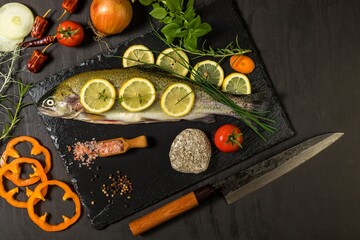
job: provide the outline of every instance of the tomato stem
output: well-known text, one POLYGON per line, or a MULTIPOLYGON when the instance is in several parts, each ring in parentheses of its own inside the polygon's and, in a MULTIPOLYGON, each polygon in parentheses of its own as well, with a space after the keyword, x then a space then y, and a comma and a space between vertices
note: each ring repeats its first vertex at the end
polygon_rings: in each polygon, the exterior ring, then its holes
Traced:
POLYGON ((62 28, 58 31, 58 33, 63 34, 63 37, 61 37, 66 39, 71 37, 76 34, 79 30, 79 28, 74 30, 71 29, 71 27, 66 28, 68 29, 62 28))
POLYGON ((233 147, 235 143, 237 145, 241 148, 242 148, 242 147, 241 143, 236 139, 241 136, 242 136, 242 133, 241 132, 236 134, 235 132, 235 128, 229 136, 228 135, 228 140, 226 142, 227 144, 231 143, 233 147))

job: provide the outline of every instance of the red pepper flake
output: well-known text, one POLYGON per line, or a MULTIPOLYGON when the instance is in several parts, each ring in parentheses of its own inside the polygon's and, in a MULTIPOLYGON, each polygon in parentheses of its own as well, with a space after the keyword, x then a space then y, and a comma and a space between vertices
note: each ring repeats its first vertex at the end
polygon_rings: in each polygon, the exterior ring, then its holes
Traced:
POLYGON ((73 153, 75 162, 76 161, 81 161, 82 163, 82 165, 88 166, 98 157, 97 148, 97 143, 94 139, 93 141, 79 142, 75 143, 73 147, 73 153))
POLYGON ((99 142, 97 146, 98 150, 98 154, 101 156, 109 156, 118 154, 124 152, 124 142, 120 140, 111 140, 109 141, 105 141, 99 142))

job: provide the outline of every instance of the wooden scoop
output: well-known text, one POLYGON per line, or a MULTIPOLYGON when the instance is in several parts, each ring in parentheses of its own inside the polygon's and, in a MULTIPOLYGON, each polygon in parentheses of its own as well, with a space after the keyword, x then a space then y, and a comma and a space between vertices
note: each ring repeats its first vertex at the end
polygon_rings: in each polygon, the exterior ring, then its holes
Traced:
POLYGON ((98 156, 101 157, 105 157, 117 155, 126 153, 129 149, 136 148, 146 148, 148 145, 146 136, 143 135, 138 137, 130 139, 126 139, 121 137, 97 142, 97 148, 98 156))

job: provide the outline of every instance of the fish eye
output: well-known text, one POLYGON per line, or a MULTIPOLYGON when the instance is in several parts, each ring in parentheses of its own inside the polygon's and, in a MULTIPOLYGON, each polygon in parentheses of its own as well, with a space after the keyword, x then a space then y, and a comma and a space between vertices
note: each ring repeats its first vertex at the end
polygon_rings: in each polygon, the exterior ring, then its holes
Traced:
POLYGON ((51 98, 46 99, 43 103, 43 106, 46 107, 53 107, 55 105, 55 101, 51 98))

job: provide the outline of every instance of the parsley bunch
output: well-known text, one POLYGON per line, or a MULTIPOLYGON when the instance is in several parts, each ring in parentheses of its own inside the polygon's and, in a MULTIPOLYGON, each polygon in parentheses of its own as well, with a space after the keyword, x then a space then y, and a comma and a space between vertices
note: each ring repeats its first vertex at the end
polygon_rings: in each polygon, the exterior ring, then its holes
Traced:
POLYGON ((197 49, 198 38, 202 37, 208 33, 212 30, 211 26, 207 23, 202 23, 200 16, 195 14, 194 4, 194 0, 189 0, 186 5, 186 8, 184 5, 184 0, 140 0, 140 4, 147 6, 152 6, 152 9, 149 14, 164 25, 161 29, 161 31, 164 35, 167 44, 172 44, 175 40, 179 40, 179 45, 191 51, 196 51, 197 49))

